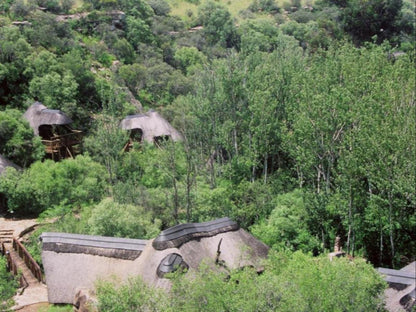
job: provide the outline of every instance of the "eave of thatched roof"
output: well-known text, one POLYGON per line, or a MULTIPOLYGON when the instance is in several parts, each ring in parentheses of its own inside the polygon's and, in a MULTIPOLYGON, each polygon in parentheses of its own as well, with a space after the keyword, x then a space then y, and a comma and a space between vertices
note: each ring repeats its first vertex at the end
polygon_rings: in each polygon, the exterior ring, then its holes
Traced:
POLYGON ((12 167, 16 169, 21 169, 21 168, 12 162, 1 155, 0 156, 0 174, 1 176, 7 167, 12 167))
POLYGON ((221 233, 238 230, 239 226, 238 224, 227 217, 201 223, 194 223, 180 224, 167 229, 161 232, 157 238, 153 241, 152 245, 155 249, 159 250, 163 250, 169 248, 175 247, 179 247, 183 244, 195 238, 206 237, 210 237, 221 233))
POLYGON ((45 106, 39 102, 36 102, 30 106, 23 116, 29 123, 35 134, 35 135, 39 135, 39 127, 42 125, 64 125, 72 123, 72 120, 61 111, 59 110, 55 110, 49 109, 45 106))
POLYGON ((44 251, 52 251, 62 253, 71 253, 88 254, 122 259, 133 260, 139 256, 147 243, 147 240, 121 238, 87 235, 63 233, 46 232, 41 235, 44 251))
POLYGON ((125 130, 141 129, 143 133, 143 140, 150 143, 154 142, 155 137, 169 136, 173 141, 177 141, 182 140, 182 135, 165 119, 158 113, 152 110, 144 114, 130 115, 123 119, 120 124, 120 127, 125 130))

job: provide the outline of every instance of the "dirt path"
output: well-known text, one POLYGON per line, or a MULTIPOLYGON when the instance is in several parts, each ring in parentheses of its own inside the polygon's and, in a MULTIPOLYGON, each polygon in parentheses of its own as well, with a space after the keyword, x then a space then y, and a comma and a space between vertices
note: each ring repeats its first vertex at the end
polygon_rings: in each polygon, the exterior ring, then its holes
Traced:
POLYGON ((2 217, 0 219, 0 230, 9 230, 13 231, 13 237, 19 238, 19 237, 23 235, 26 231, 31 229, 38 224, 37 220, 35 219, 6 219, 2 217))
POLYGON ((28 311, 29 307, 40 304, 45 305, 48 303, 47 288, 45 284, 37 281, 30 270, 26 266, 24 262, 13 249, 11 242, 13 237, 15 238, 19 238, 29 231, 32 231, 38 223, 36 219, 10 219, 0 218, 0 242, 5 242, 5 248, 10 254, 28 284, 26 288, 19 290, 17 295, 13 297, 15 304, 11 310, 28 311))

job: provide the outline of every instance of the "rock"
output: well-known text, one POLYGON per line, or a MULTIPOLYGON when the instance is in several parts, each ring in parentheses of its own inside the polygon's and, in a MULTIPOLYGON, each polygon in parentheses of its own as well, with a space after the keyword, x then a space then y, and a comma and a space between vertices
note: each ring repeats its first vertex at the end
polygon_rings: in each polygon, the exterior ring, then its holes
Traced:
POLYGON ((80 288, 82 289, 77 290, 76 295, 75 295, 73 304, 74 306, 74 311, 79 312, 96 312, 98 311, 97 306, 97 300, 93 291, 84 288, 80 288))

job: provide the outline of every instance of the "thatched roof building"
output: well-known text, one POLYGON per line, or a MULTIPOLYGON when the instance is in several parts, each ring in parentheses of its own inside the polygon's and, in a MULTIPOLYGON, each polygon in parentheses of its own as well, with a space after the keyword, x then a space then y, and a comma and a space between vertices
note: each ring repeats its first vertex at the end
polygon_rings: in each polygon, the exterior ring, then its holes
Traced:
POLYGON ((12 167, 16 169, 21 169, 21 168, 6 158, 1 155, 0 156, 0 176, 1 176, 7 167, 12 167))
POLYGON ((156 240, 142 241, 116 238, 106 238, 94 236, 83 236, 81 241, 78 235, 57 233, 47 233, 42 235, 43 239, 42 257, 48 289, 49 303, 72 303, 79 289, 94 289, 97 279, 111 279, 115 277, 123 282, 132 276, 141 276, 147 284, 167 289, 171 287, 171 281, 163 276, 179 267, 190 269, 188 274, 197 269, 204 260, 214 268, 220 269, 225 266, 231 269, 247 266, 261 269, 261 260, 267 256, 268 247, 238 226, 236 223, 227 218, 223 218, 212 222, 187 224, 163 231, 156 240), (136 245, 139 250, 135 251, 140 254, 136 257, 116 257, 113 255, 122 255, 127 251, 126 246, 136 245), (111 244, 97 245, 91 242, 107 240, 111 239, 111 244), (154 249, 155 241, 163 242, 162 250, 154 249), (221 262, 221 267, 215 264, 221 262))
POLYGON ((72 120, 61 111, 57 110, 49 109, 40 102, 36 102, 30 106, 23 116, 29 123, 35 134, 36 135, 40 135, 40 127, 46 125, 67 125, 72 123, 72 120))
POLYGON ((42 138, 42 142, 45 146, 46 153, 49 154, 52 159, 58 159, 72 157, 80 151, 75 148, 75 146, 81 143, 81 131, 71 129, 69 126, 72 122, 72 120, 60 110, 49 109, 39 102, 36 102, 30 106, 23 116, 29 123, 34 132, 34 134, 42 138))
POLYGON ((387 311, 415 311, 412 309, 416 308, 416 261, 413 262, 399 270, 395 270, 386 268, 377 268, 378 272, 382 274, 389 287, 385 291, 385 300, 387 311))
POLYGON ((157 143, 159 140, 168 138, 174 141, 178 141, 182 140, 182 135, 165 119, 158 113, 155 111, 151 110, 144 114, 131 115, 126 117, 121 121, 120 126, 122 129, 131 131, 131 138, 135 141, 145 141, 151 143, 157 143))

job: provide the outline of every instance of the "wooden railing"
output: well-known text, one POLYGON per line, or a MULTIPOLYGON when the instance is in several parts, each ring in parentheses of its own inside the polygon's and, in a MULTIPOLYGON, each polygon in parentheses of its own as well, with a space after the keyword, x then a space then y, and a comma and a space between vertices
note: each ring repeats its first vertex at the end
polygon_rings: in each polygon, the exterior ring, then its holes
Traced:
MULTIPOLYGON (((8 269, 13 275, 18 276, 18 272, 19 273, 17 264, 15 262, 8 251, 5 251, 4 254, 6 258, 7 266, 8 269)), ((19 274, 19 281, 20 287, 24 288, 23 289, 27 288, 29 284, 23 274, 19 274)))
POLYGON ((42 283, 42 273, 40 268, 36 261, 33 258, 22 244, 21 242, 14 238, 13 239, 13 248, 19 255, 24 261, 26 265, 30 270, 38 281, 42 283))
POLYGON ((56 152, 62 147, 68 146, 72 146, 78 144, 80 144, 82 140, 82 131, 74 130, 72 130, 73 132, 67 134, 56 136, 48 140, 42 140, 42 143, 45 145, 47 153, 51 153, 56 152))

